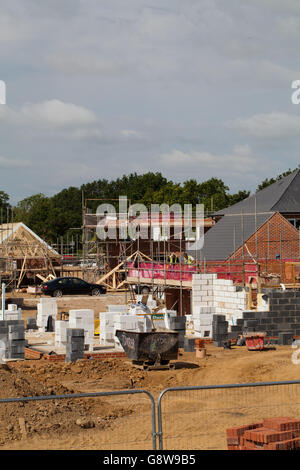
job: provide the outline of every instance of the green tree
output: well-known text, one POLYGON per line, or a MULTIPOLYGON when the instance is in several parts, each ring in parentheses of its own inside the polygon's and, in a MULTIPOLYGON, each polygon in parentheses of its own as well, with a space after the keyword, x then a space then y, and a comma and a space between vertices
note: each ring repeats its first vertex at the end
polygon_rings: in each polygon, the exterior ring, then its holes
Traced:
POLYGON ((160 204, 165 203, 170 205, 178 203, 178 204, 182 204, 183 196, 183 190, 180 184, 176 184, 170 181, 165 185, 163 186, 158 190, 152 193, 152 203, 155 204, 160 204))
POLYGON ((293 170, 290 169, 274 178, 275 177, 269 178, 267 178, 260 183, 257 188, 256 192, 263 189, 285 177, 294 172, 297 168, 293 170))
POLYGON ((7 220, 7 218, 10 218, 10 212, 8 212, 8 209, 12 208, 11 207, 9 203, 9 198, 8 194, 3 191, 0 191, 0 223, 5 223, 7 220))
POLYGON ((199 184, 200 200, 201 203, 204 204, 205 211, 210 212, 214 212, 228 206, 228 195, 227 193, 229 190, 228 186, 220 179, 213 177, 208 180, 203 182, 199 184))
POLYGON ((241 190, 236 193, 231 195, 228 195, 228 206, 231 206, 237 203, 250 196, 250 191, 245 190, 241 190))
POLYGON ((51 210, 49 216, 54 222, 56 230, 56 236, 58 237, 63 236, 73 228, 77 228, 81 227, 82 223, 82 193, 80 189, 75 187, 70 187, 63 190, 51 198, 51 210))
POLYGON ((28 225, 28 222, 31 210, 42 200, 47 196, 43 195, 45 194, 39 193, 38 194, 28 197, 20 201, 14 208, 14 220, 17 222, 22 222, 28 225))
POLYGON ((27 225, 32 230, 43 239, 49 242, 54 242, 56 234, 56 225, 51 213, 53 207, 50 199, 43 194, 39 193, 20 201, 14 209, 15 221, 21 221, 27 225))

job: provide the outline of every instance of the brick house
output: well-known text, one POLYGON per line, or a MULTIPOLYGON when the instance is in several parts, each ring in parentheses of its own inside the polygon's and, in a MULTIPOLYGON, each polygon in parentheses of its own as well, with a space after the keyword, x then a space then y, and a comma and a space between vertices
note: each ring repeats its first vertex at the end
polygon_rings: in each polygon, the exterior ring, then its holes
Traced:
POLYGON ((300 169, 296 171, 234 205, 230 207, 217 212, 214 216, 216 223, 205 235, 203 248, 201 252, 201 259, 207 262, 225 262, 229 263, 240 260, 247 262, 264 262, 280 260, 300 260, 300 234, 299 230, 300 224, 300 169))

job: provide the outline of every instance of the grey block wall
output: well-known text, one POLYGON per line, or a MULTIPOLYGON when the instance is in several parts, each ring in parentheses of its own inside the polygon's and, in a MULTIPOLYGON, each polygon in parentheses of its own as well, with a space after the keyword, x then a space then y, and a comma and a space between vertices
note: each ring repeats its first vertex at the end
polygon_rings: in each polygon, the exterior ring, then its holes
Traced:
POLYGON ((269 291, 267 295, 269 296, 269 311, 247 311, 243 312, 243 319, 237 320, 237 326, 231 326, 232 334, 237 336, 240 334, 251 331, 259 331, 266 332, 266 335, 270 337, 279 337, 279 344, 291 344, 291 340, 289 338, 296 336, 300 336, 300 291, 298 290, 289 289, 285 291, 277 290, 269 291))

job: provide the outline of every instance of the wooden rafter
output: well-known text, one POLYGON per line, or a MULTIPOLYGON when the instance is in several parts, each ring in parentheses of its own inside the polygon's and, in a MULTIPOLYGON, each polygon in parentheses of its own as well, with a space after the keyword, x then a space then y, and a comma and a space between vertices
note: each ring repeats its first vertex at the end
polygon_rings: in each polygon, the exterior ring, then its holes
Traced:
POLYGON ((124 280, 118 283, 117 282, 117 275, 126 271, 123 268, 125 263, 131 260, 134 261, 139 257, 142 259, 144 258, 150 261, 152 261, 152 259, 148 256, 137 250, 137 251, 130 255, 123 261, 110 271, 104 275, 98 280, 97 279, 96 284, 102 284, 109 288, 112 288, 113 290, 117 290, 121 288, 125 283, 126 281, 124 280))

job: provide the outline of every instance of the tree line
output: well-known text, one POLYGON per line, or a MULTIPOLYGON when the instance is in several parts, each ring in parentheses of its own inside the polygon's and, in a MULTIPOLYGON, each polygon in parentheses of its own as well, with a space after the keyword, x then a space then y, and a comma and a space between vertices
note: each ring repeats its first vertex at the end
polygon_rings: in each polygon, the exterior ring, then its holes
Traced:
MULTIPOLYGON (((244 190, 231 194, 228 187, 221 179, 213 177, 203 182, 198 182, 194 179, 187 180, 182 183, 176 183, 166 178, 160 173, 149 172, 141 175, 132 173, 113 180, 101 179, 76 187, 71 186, 50 197, 41 193, 33 195, 22 200, 13 207, 9 202, 9 195, 0 190, 0 222, 23 222, 42 238, 49 243, 55 244, 58 239, 80 233, 73 230, 82 226, 82 208, 83 200, 89 199, 87 206, 91 214, 95 212, 100 202, 113 204, 117 209, 119 196, 126 196, 130 204, 139 203, 143 204, 150 209, 151 204, 158 204, 167 203, 171 205, 175 203, 184 204, 204 204, 205 213, 209 214, 230 206, 242 200, 250 195, 250 191, 244 190), (101 199, 101 201, 92 201, 92 199, 101 199)), ((262 189, 294 171, 290 170, 274 178, 266 179, 258 186, 257 190, 262 189)))

